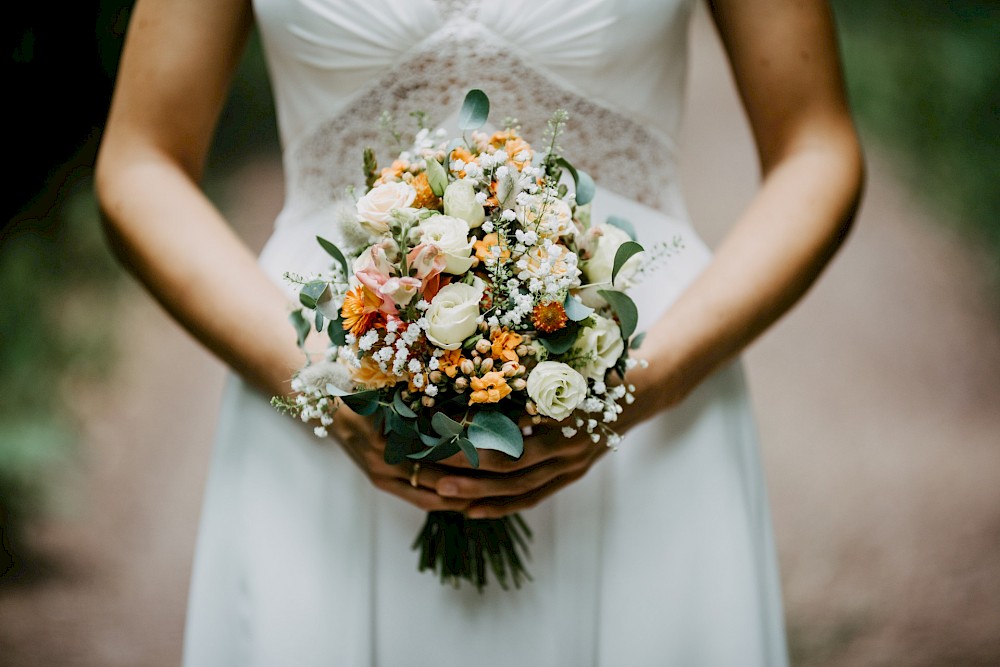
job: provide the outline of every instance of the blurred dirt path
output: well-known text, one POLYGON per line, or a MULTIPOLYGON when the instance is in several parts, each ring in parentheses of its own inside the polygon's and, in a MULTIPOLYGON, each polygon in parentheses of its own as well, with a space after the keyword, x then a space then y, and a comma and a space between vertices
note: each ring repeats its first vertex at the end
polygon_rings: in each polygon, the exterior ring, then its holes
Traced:
MULTIPOLYGON (((797 308, 748 352, 747 361, 762 433, 780 554, 793 656, 803 665, 1000 664, 1000 436, 1000 324, 981 276, 982 259, 944 232, 893 182, 876 158, 872 164, 868 195, 855 233, 819 284, 797 308)), ((129 290, 122 313, 123 355, 112 383, 83 399, 87 444, 67 511, 34 531, 34 544, 42 557, 0 588, 0 665, 178 665, 190 564, 216 408, 224 370, 136 288, 129 290)), ((710 242, 719 238, 754 191, 756 167, 746 127, 731 89, 716 39, 701 16, 695 24, 693 71, 682 172, 693 218, 710 242)), ((236 178, 227 213, 252 246, 259 247, 281 202, 279 165, 267 161, 251 164, 236 178)))

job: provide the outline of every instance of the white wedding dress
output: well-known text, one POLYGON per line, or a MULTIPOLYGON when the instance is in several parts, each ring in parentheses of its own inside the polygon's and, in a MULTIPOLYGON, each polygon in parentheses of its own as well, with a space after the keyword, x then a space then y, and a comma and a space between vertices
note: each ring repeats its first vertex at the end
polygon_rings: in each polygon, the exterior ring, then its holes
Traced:
MULTIPOLYGON (((778 576, 758 446, 740 367, 735 363, 712 376, 681 405, 630 432, 618 451, 602 458, 585 477, 524 515, 535 533, 528 565, 534 580, 519 590, 446 588, 430 573, 418 573, 412 543, 424 519, 421 511, 373 487, 340 448, 274 411, 265 397, 233 378, 226 390, 195 559, 186 634, 185 663, 191 667, 312 665, 489 666, 783 665, 787 662, 778 576)), ((690 0, 255 0, 275 90, 287 181, 287 200, 260 263, 277 282, 285 270, 308 271, 326 261, 313 237, 332 234, 328 205, 347 185, 360 183, 362 147, 383 145, 377 119, 385 109, 406 125, 409 111, 422 110, 450 130, 467 89, 482 88, 492 101, 491 120, 517 117, 528 140, 540 145, 546 120, 557 107, 570 112, 569 127, 561 142, 568 159, 592 174, 600 187, 593 206, 595 221, 612 214, 631 220, 644 244, 680 236, 686 247, 633 291, 647 326, 709 262, 709 253, 688 223, 675 172, 675 143, 684 90, 690 0)), ((382 147, 383 164, 395 153, 382 147)))

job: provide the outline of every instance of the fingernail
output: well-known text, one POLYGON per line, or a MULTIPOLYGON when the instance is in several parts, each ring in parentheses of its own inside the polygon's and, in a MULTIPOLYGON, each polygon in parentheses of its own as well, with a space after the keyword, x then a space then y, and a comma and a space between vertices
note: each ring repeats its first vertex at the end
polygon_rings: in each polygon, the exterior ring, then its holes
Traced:
POLYGON ((438 485, 437 490, 439 495, 446 496, 453 496, 457 495, 458 491, 457 485, 452 482, 443 482, 438 485))
POLYGON ((486 514, 484 510, 472 509, 467 514, 468 518, 473 519, 481 519, 485 518, 486 514))

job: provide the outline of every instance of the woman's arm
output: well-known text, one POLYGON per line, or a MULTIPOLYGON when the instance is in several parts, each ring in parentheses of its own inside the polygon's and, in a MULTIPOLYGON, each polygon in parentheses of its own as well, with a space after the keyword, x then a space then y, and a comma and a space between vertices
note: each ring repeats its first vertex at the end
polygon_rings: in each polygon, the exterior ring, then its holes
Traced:
MULTIPOLYGON (((736 355, 803 296, 847 235, 859 200, 863 177, 862 157, 846 101, 837 53, 833 21, 826 3, 816 0, 715 0, 709 4, 725 46, 757 144, 763 175, 762 187, 719 248, 709 266, 652 328, 636 356, 650 361, 648 368, 631 370, 628 380, 637 386, 636 403, 625 410, 616 426, 621 432, 682 400, 712 371, 736 355)), ((583 475, 606 447, 593 445, 583 435, 568 441, 542 429, 519 462, 484 456, 485 469, 513 471, 511 477, 496 480, 443 477, 437 485, 441 494, 472 498, 489 495, 498 497, 473 505, 472 514, 493 517, 525 509, 583 475)))
POLYGON ((191 0, 142 0, 136 5, 129 28, 108 121, 97 162, 96 187, 110 240, 125 264, 172 315, 200 341, 252 383, 272 394, 288 392, 287 381, 302 359, 287 321, 287 301, 281 290, 260 271, 250 250, 239 240, 197 185, 230 78, 242 51, 253 20, 248 1, 224 0, 208 3, 191 0))
MULTIPOLYGON (((96 170, 96 187, 109 238, 125 264, 172 315, 200 341, 245 378, 269 395, 289 393, 289 377, 304 362, 287 319, 289 305, 283 292, 260 269, 251 251, 239 240, 197 185, 228 84, 251 28, 252 12, 247 0, 139 0, 133 14, 96 170)), ((432 490, 411 488, 405 469, 383 463, 381 449, 383 442, 368 420, 342 409, 332 429, 349 454, 375 485, 424 509, 463 509, 468 502, 441 499, 432 490)))

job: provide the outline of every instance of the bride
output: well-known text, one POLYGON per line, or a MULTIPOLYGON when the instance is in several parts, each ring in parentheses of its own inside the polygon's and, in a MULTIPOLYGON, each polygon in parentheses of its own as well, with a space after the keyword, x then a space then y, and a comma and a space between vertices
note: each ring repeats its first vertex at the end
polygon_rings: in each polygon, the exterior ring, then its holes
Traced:
POLYGON ((185 648, 188 665, 508 665, 781 665, 787 662, 777 569, 756 440, 737 355, 797 301, 837 249, 849 228, 861 189, 862 160, 843 92, 830 13, 824 2, 714 0, 708 4, 727 51, 758 148, 763 178, 760 190, 715 253, 710 254, 688 221, 676 177, 674 142, 682 106, 691 0, 216 0, 139 0, 134 12, 97 168, 97 189, 110 238, 123 260, 171 314, 234 370, 223 404, 194 565, 185 648), (634 291, 648 334, 638 355, 650 363, 629 373, 637 398, 617 426, 625 438, 617 452, 538 429, 518 461, 483 456, 484 475, 474 476, 457 464, 412 468, 384 464, 381 438, 366 418, 340 410, 330 442, 270 409, 269 396, 290 393, 289 377, 304 362, 287 319, 291 298, 279 279, 285 270, 323 266, 314 235, 331 235, 330 201, 361 178, 360 148, 376 145, 380 112, 424 111, 447 129, 469 88, 482 88, 494 103, 492 117, 517 116, 525 137, 539 141, 548 115, 558 107, 570 112, 566 157, 595 176, 594 219, 616 214, 632 221, 644 243, 681 236, 685 249, 634 291), (286 202, 261 258, 253 257, 197 186, 230 77, 255 20, 261 30, 275 91, 286 178, 286 202), (522 510, 536 532, 529 568, 535 580, 518 591, 452 589, 419 572, 409 547, 426 511, 441 509, 491 518, 522 510))

